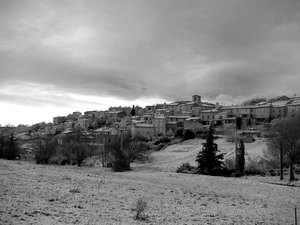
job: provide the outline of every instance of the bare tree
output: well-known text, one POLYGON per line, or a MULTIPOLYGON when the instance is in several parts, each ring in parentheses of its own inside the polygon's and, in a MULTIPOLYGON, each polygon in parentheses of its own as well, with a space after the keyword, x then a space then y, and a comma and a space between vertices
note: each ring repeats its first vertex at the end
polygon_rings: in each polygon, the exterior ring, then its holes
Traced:
MULTIPOLYGON (((290 181, 291 181, 295 180, 293 168, 293 166, 300 158, 300 115, 296 117, 284 119, 277 122, 271 127, 271 133, 272 131, 273 135, 271 138, 271 143, 273 143, 273 146, 277 147, 277 149, 281 149, 283 154, 287 159, 289 164, 290 170, 290 181)), ((274 154, 278 154, 278 151, 274 151, 274 154)))

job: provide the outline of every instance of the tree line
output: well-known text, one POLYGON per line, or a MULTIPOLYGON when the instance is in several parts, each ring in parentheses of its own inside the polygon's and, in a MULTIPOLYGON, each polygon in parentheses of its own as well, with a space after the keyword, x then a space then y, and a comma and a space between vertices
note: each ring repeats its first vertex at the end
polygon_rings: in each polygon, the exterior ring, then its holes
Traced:
POLYGON ((19 153, 20 153, 17 142, 16 138, 13 131, 12 131, 8 128, 0 131, 0 158, 11 160, 13 160, 19 157, 19 153))

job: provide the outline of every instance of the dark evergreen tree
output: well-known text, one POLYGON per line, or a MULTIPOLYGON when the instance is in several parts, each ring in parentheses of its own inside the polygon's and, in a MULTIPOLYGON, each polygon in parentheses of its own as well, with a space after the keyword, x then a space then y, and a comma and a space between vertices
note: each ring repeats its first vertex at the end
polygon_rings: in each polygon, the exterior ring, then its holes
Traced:
POLYGON ((17 158, 15 157, 17 157, 19 152, 15 137, 13 132, 12 132, 9 138, 8 144, 7 148, 8 146, 7 156, 6 156, 8 160, 12 160, 17 158))
POLYGON ((236 162, 236 173, 240 175, 243 175, 244 171, 245 163, 245 149, 243 140, 240 140, 240 141, 239 145, 237 149, 236 162))
POLYGON ((136 114, 135 107, 134 104, 131 110, 131 116, 135 116, 136 114))
POLYGON ((203 146, 202 151, 200 151, 196 159, 196 161, 198 164, 199 173, 203 174, 212 175, 217 175, 221 172, 223 164, 223 154, 217 154, 219 151, 216 143, 214 143, 214 138, 213 133, 214 131, 212 126, 210 126, 208 134, 206 138, 206 143, 203 143, 203 146))
POLYGON ((236 116, 236 126, 237 130, 240 130, 242 125, 242 119, 239 115, 237 118, 236 116))

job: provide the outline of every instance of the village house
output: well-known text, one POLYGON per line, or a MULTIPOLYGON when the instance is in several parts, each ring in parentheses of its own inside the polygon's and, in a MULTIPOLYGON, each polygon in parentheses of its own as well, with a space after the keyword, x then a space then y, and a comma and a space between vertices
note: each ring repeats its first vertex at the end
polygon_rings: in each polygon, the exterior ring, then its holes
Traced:
POLYGON ((57 116, 59 117, 54 117, 53 120, 53 125, 59 125, 65 122, 66 118, 65 116, 57 116))
POLYGON ((179 115, 177 116, 168 116, 167 118, 167 122, 176 122, 177 129, 184 129, 184 122, 188 117, 189 119, 190 115, 179 115))
POLYGON ((300 99, 294 99, 291 103, 287 104, 287 116, 290 117, 295 117, 295 116, 300 114, 300 99))
POLYGON ((200 117, 191 117, 187 118, 184 122, 184 130, 191 130, 195 132, 203 129, 203 123, 202 125, 200 117))
POLYGON ((202 110, 200 113, 200 118, 203 125, 211 125, 213 120, 215 119, 215 116, 220 112, 216 109, 212 109, 210 110, 202 110))
POLYGON ((154 128, 153 124, 139 123, 133 123, 131 127, 131 134, 132 138, 134 138, 139 135, 144 137, 149 140, 152 140, 155 135, 154 134, 154 128))
POLYGON ((279 101, 271 103, 271 119, 278 119, 287 117, 287 108, 286 104, 290 101, 288 100, 284 100, 286 101, 279 101))
POLYGON ((165 135, 166 131, 166 117, 162 115, 158 116, 155 116, 153 119, 154 135, 155 136, 161 135, 165 135))
POLYGON ((89 126, 91 122, 89 119, 83 118, 78 119, 75 123, 75 127, 79 127, 83 129, 87 129, 88 125, 89 126))
POLYGON ((251 113, 252 118, 256 121, 259 122, 270 122, 271 118, 271 114, 272 106, 271 104, 266 104, 262 105, 252 106, 251 113))
POLYGON ((144 114, 140 116, 140 119, 146 123, 151 124, 152 124, 153 116, 153 114, 144 114))
POLYGON ((72 113, 72 116, 76 118, 80 118, 82 115, 82 113, 78 111, 76 111, 72 113))
POLYGON ((175 102, 174 103, 166 104, 166 109, 171 112, 171 115, 175 115, 173 114, 177 113, 177 108, 179 104, 180 103, 175 102))
POLYGON ((104 114, 107 119, 110 119, 114 122, 121 120, 121 118, 122 118, 127 115, 126 112, 122 111, 105 111, 105 113, 104 114))

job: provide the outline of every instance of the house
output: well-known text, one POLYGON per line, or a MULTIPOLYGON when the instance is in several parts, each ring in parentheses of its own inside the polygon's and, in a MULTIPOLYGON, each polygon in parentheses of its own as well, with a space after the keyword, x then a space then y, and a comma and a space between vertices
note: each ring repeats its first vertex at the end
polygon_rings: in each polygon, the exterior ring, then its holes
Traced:
POLYGON ((200 117, 191 117, 187 118, 184 122, 184 129, 187 130, 191 130, 195 132, 195 131, 202 130, 203 128, 203 123, 202 125, 200 117))
POLYGON ((80 127, 84 129, 86 129, 90 124, 90 120, 85 118, 82 118, 78 119, 75 123, 75 127, 80 127))
POLYGON ((126 112, 122 111, 105 111, 105 113, 104 113, 106 118, 109 119, 113 120, 114 121, 119 121, 119 120, 127 115, 126 112))
POLYGON ((178 129, 184 129, 184 122, 188 117, 189 119, 190 115, 179 115, 175 116, 168 116, 167 118, 167 122, 176 122, 177 128, 178 129))
POLYGON ((65 122, 66 118, 67 117, 61 116, 57 116, 59 117, 54 117, 53 120, 53 125, 59 125, 65 122))
POLYGON ((213 110, 202 110, 200 113, 200 118, 203 125, 210 125, 211 123, 215 118, 215 116, 220 112, 216 109, 211 109, 213 110))
POLYGON ((272 104, 263 104, 261 105, 252 106, 251 111, 251 117, 256 120, 254 121, 263 122, 269 122, 271 120, 271 116, 272 104))
POLYGON ((290 117, 295 117, 296 115, 300 115, 300 99, 294 99, 294 100, 290 102, 290 103, 286 105, 287 109, 286 108, 287 114, 287 116, 290 117))
POLYGON ((287 117, 287 106, 286 106, 289 101, 290 100, 285 100, 281 101, 278 101, 271 103, 271 119, 278 119, 287 117))
POLYGON ((78 118, 82 116, 82 113, 78 111, 76 111, 72 113, 72 116, 76 118, 78 118))
POLYGON ((151 124, 152 123, 153 115, 149 114, 145 114, 140 117, 142 121, 145 121, 143 122, 147 123, 151 124))
POLYGON ((177 113, 178 109, 177 108, 179 105, 179 103, 175 102, 174 103, 166 104, 166 109, 171 112, 171 114, 177 113))
POLYGON ((166 133, 171 134, 176 134, 174 133, 178 130, 178 126, 176 121, 168 121, 170 122, 166 122, 166 133))
POLYGON ((165 135, 166 131, 166 117, 162 115, 158 116, 155 116, 153 119, 154 135, 156 136, 161 135, 165 135))
POLYGON ((131 129, 131 134, 132 138, 134 138, 139 135, 140 135, 148 139, 148 140, 152 140, 152 139, 154 136, 154 128, 153 124, 141 123, 133 123, 131 129))

